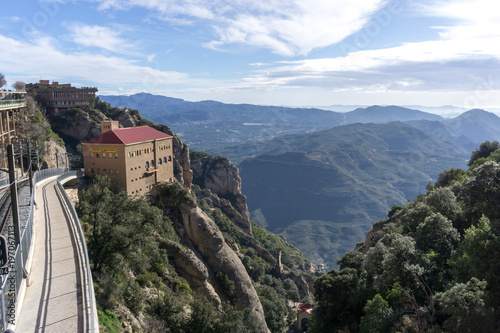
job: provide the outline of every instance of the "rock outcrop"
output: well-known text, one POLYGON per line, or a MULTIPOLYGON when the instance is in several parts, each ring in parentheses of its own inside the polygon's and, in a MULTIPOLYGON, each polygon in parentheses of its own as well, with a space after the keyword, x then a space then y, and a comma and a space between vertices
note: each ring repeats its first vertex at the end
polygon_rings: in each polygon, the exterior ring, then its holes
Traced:
POLYGON ((209 264, 213 271, 225 273, 230 280, 234 281, 236 289, 236 305, 239 310, 250 309, 251 312, 260 323, 263 330, 268 331, 264 316, 264 312, 258 296, 254 288, 251 280, 243 264, 235 252, 227 245, 221 232, 210 218, 198 207, 194 207, 182 206, 182 218, 185 230, 187 235, 193 243, 196 249, 209 264))
POLYGON ((70 110, 68 111, 60 111, 56 113, 55 112, 47 114, 49 121, 54 132, 55 132, 65 140, 67 144, 71 141, 80 143, 88 140, 98 135, 101 133, 100 122, 106 118, 100 111, 91 111, 87 112, 75 110, 70 110))
POLYGON ((198 153, 191 159, 191 168, 193 171, 193 182, 201 187, 210 191, 217 196, 211 198, 214 205, 221 209, 227 216, 248 234, 252 234, 250 220, 250 215, 248 210, 246 198, 241 192, 241 180, 238 168, 230 162, 227 158, 219 156, 214 156, 198 153))
POLYGON ((67 152, 65 148, 59 145, 51 139, 45 142, 45 150, 46 150, 43 163, 42 168, 54 168, 58 167, 61 168, 65 168, 70 167, 67 152))
POLYGON ((202 260, 190 249, 175 242, 170 241, 170 242, 162 244, 167 251, 170 258, 172 258, 178 272, 189 282, 191 287, 195 292, 200 293, 206 296, 208 300, 209 300, 220 309, 221 307, 221 300, 213 286, 209 281, 210 276, 208 269, 202 260))
MULTIPOLYGON (((197 205, 196 200, 186 189, 175 183, 163 183, 155 188, 151 195, 153 202, 157 203, 167 216, 174 222, 174 226, 184 245, 192 250, 203 262, 209 275, 208 280, 202 268, 191 267, 183 269, 192 277, 199 280, 207 280, 214 281, 215 288, 221 299, 225 300, 230 298, 223 286, 218 285, 216 277, 217 273, 221 272, 234 282, 235 289, 234 304, 239 310, 248 310, 258 321, 264 332, 269 332, 265 319, 262 305, 243 263, 236 253, 226 242, 222 233, 212 219, 197 205)), ((210 291, 204 291, 205 295, 210 291)), ((192 265, 196 262, 191 260, 192 265)), ((179 258, 180 261, 185 259, 179 258)))

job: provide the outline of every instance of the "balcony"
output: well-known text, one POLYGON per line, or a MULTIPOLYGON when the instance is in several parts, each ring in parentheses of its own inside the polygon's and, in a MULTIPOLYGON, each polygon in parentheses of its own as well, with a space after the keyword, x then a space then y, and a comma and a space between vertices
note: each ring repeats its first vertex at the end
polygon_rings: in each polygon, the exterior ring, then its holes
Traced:
POLYGON ((26 101, 24 100, 0 100, 0 111, 5 110, 7 110, 19 108, 26 107, 26 101))
POLYGON ((148 173, 153 173, 157 171, 158 169, 154 167, 148 167, 145 172, 148 173))

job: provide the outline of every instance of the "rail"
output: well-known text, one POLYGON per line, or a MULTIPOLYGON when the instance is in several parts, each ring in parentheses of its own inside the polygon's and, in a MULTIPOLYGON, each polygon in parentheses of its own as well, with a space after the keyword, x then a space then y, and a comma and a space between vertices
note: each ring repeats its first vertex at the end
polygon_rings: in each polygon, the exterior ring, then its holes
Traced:
POLYGON ((0 179, 0 187, 2 187, 8 185, 9 185, 9 179, 7 178, 2 178, 4 179, 0 179))
MULTIPOLYGON (((30 211, 24 228, 21 232, 21 248, 10 244, 8 249, 9 253, 8 271, 7 275, 0 275, 0 283, 1 287, 0 294, 0 325, 3 333, 7 328, 7 323, 14 324, 18 313, 16 311, 19 301, 18 296, 26 286, 26 263, 31 249, 33 234, 34 191, 30 199, 30 211)), ((86 288, 87 298, 90 314, 90 332, 98 332, 97 316, 94 293, 85 239, 74 207, 71 203, 64 189, 60 191, 77 228, 81 249, 85 255, 86 268, 84 273, 87 277, 88 288, 86 288)), ((45 179, 55 176, 61 176, 58 180, 58 186, 62 188, 61 180, 64 184, 64 182, 77 175, 76 172, 67 172, 68 170, 64 168, 53 168, 39 171, 34 174, 33 181, 34 186, 39 182, 45 179)), ((13 235, 8 235, 8 244, 11 236, 13 240, 13 235)))
POLYGON ((77 248, 78 258, 80 262, 79 268, 86 267, 80 270, 84 299, 83 303, 86 305, 85 310, 91 312, 85 317, 89 319, 90 332, 98 332, 98 320, 97 309, 94 292, 92 276, 90 268, 90 263, 84 234, 75 208, 65 190, 62 184, 70 180, 78 177, 78 171, 71 171, 59 176, 57 179, 58 180, 57 185, 59 193, 65 204, 71 218, 75 241, 77 248))
POLYGON ((26 105, 26 100, 22 100, 17 99, 19 100, 0 100, 0 110, 2 110, 9 109, 13 107, 18 108, 27 106, 26 105))
MULTIPOLYGON (((4 332, 7 327, 7 323, 15 323, 17 313, 16 312, 17 306, 19 301, 18 296, 21 291, 21 286, 24 281, 24 288, 26 288, 24 279, 25 271, 25 264, 28 258, 28 255, 31 249, 33 234, 33 221, 34 199, 34 193, 32 193, 30 200, 30 212, 24 228, 21 233, 21 247, 9 244, 14 242, 14 234, 8 233, 7 240, 9 245, 8 250, 8 274, 0 276, 1 291, 0 292, 0 314, 1 318, 0 323, 4 332)), ((34 184, 47 178, 58 175, 64 172, 64 169, 47 169, 35 173, 33 180, 34 184)))

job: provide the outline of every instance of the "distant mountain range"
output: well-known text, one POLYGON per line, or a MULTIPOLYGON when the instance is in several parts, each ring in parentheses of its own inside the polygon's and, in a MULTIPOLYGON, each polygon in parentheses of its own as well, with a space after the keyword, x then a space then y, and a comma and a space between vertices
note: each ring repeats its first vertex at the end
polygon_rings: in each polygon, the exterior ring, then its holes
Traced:
POLYGON ((500 120, 495 114, 477 109, 468 111, 454 118, 444 118, 436 114, 398 106, 374 106, 359 108, 349 112, 337 112, 311 108, 296 108, 242 104, 228 104, 212 101, 191 102, 180 99, 144 93, 127 96, 100 96, 100 98, 114 106, 140 110, 145 118, 152 121, 167 124, 193 149, 226 156, 237 164, 250 155, 242 154, 238 147, 243 143, 263 142, 278 136, 308 133, 354 123, 387 123, 395 121, 404 121, 428 134, 444 138, 463 146, 469 150, 486 140, 500 139, 500 127, 494 125, 500 120))
POLYGON ((464 168, 472 150, 485 140, 500 140, 500 118, 492 113, 477 109, 468 111, 454 118, 444 118, 435 114, 397 106, 372 106, 343 113, 316 109, 302 109, 268 106, 226 104, 213 101, 189 102, 177 99, 147 94, 139 94, 131 96, 100 96, 114 106, 138 109, 147 120, 168 124, 192 149, 225 156, 239 164, 243 187, 253 219, 273 232, 280 233, 312 259, 333 266, 337 257, 353 248, 357 241, 361 241, 373 222, 384 217, 392 205, 402 203, 424 192, 428 183, 435 180, 440 171, 452 167, 464 168))

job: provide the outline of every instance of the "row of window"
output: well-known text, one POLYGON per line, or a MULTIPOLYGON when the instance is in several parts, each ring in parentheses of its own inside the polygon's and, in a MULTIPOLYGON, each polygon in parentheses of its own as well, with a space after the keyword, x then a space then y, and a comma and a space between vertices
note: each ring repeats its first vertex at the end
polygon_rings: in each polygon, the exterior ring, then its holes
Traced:
POLYGON ((66 98, 87 98, 94 97, 95 95, 95 93, 77 93, 57 92, 52 92, 52 97, 55 98, 65 97, 66 98))
MULTIPOLYGON (((141 149, 134 151, 129 152, 128 155, 129 159, 131 157, 141 156, 143 152, 145 154, 152 153, 154 149, 155 148, 144 148, 146 149, 141 149)), ((165 149, 170 149, 170 145, 160 145, 162 146, 158 146, 158 151, 167 150, 165 149)))
MULTIPOLYGON (((171 156, 168 156, 168 160, 167 157, 159 158, 158 161, 158 165, 165 164, 163 163, 171 162, 172 160, 171 156)), ((156 166, 155 165, 155 161, 153 160, 149 161, 146 161, 145 164, 145 169, 156 166)), ((137 166, 139 167, 131 167, 131 171, 136 170, 141 168, 141 166, 137 166)))
MULTIPOLYGON (((129 194, 131 195, 136 194, 140 194, 138 193, 142 192, 142 187, 141 189, 133 191, 130 191, 129 194)), ((148 192, 152 189, 154 185, 146 185, 146 192, 148 192)), ((171 182, 174 180, 171 178, 170 177, 169 182, 171 182)))
POLYGON ((89 101, 52 101, 51 104, 54 105, 89 105, 89 101))
MULTIPOLYGON (((108 154, 108 157, 111 158, 113 157, 113 153, 107 153, 103 152, 103 153, 96 152, 95 154, 96 158, 103 157, 101 158, 106 158, 106 154, 108 154)), ((90 152, 90 157, 94 157, 94 152, 90 152)), ((118 153, 114 153, 114 157, 117 158, 118 158, 118 153)))
MULTIPOLYGON (((169 156, 167 161, 167 157, 159 158, 158 161, 158 165, 160 165, 164 163, 171 162, 171 156, 169 156)), ((150 161, 152 162, 146 161, 145 166, 147 168, 156 166, 155 165, 155 161, 153 160, 150 161)))
MULTIPOLYGON (((102 172, 107 173, 107 172, 111 174, 119 174, 119 169, 108 169, 104 168, 103 170, 102 168, 102 172)), ((95 172, 94 168, 90 168, 90 171, 93 175, 95 172)), ((97 173, 100 173, 101 169, 99 168, 97 168, 97 173)))

